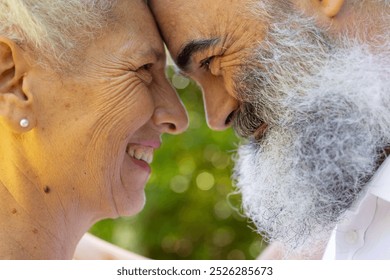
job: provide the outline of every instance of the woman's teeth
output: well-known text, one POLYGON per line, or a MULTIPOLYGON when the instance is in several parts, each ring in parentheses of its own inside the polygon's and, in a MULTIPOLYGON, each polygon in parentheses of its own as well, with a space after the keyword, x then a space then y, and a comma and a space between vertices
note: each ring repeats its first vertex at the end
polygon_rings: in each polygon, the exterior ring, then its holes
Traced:
POLYGON ((152 163, 153 159, 153 155, 154 149, 150 147, 134 145, 130 145, 132 146, 128 146, 127 151, 128 155, 136 159, 144 161, 148 163, 148 164, 152 163))

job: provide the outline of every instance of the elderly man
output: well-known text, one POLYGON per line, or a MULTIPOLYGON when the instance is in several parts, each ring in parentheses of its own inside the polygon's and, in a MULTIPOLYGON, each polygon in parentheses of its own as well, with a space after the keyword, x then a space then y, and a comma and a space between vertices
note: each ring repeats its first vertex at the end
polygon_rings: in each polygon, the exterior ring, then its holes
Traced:
POLYGON ((222 130, 232 125, 238 134, 247 140, 240 148, 234 175, 243 198, 243 206, 246 213, 256 224, 259 230, 269 241, 282 244, 287 257, 292 253, 308 253, 319 244, 329 241, 323 258, 340 259, 390 259, 390 159, 386 159, 390 145, 390 47, 389 42, 390 0, 229 0, 196 0, 151 0, 149 2, 169 51, 182 72, 197 81, 202 88, 208 124, 212 129, 222 130))

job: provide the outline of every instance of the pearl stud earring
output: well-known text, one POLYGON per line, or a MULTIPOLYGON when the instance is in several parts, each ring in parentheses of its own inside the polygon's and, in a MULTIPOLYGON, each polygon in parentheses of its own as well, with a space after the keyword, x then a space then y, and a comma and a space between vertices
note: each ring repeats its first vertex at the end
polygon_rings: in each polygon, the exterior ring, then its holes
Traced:
POLYGON ((24 118, 20 120, 20 126, 24 128, 25 128, 29 126, 29 122, 28 119, 24 118))

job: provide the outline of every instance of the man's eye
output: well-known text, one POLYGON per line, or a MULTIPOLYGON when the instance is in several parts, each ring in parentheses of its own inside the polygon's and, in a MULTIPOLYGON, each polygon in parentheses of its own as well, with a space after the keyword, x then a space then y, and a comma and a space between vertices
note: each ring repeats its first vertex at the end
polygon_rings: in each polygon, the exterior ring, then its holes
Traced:
POLYGON ((200 68, 202 68, 206 70, 209 70, 210 69, 210 65, 215 56, 210 56, 212 57, 209 57, 205 59, 203 59, 200 63, 200 68))

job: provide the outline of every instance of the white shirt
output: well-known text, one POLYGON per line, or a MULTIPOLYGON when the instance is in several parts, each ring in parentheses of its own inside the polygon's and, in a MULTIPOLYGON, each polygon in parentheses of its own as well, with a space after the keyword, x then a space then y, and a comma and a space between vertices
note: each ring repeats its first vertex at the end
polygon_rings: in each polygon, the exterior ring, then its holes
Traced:
POLYGON ((369 183, 367 193, 354 210, 347 211, 346 219, 339 223, 333 231, 324 254, 323 259, 363 259, 367 260, 372 259, 390 259, 390 156, 383 163, 369 183))

